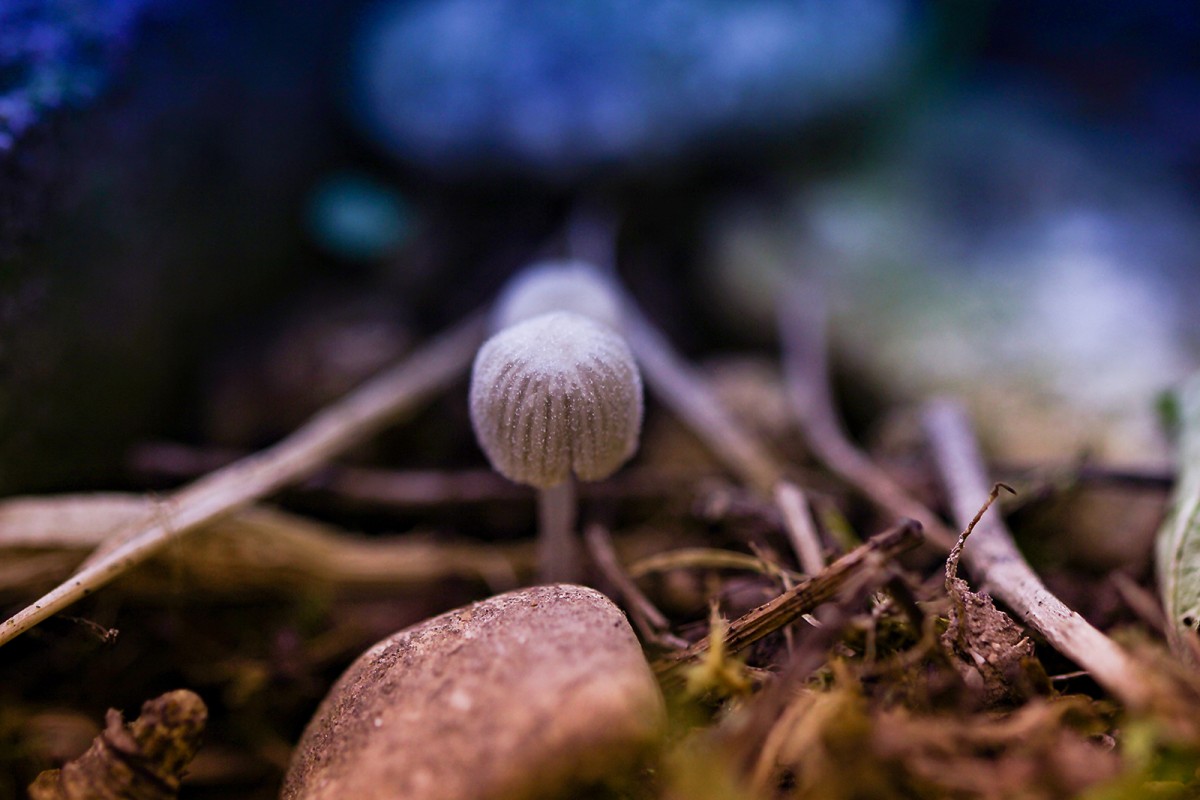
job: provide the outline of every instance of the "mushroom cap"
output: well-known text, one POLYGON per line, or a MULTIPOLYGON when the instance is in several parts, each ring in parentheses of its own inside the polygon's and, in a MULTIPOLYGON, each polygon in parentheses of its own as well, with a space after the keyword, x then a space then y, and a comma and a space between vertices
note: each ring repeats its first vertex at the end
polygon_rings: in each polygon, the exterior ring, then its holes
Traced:
POLYGON ((502 330, 512 325, 552 311, 571 311, 583 315, 619 331, 621 327, 621 301, 610 280, 589 262, 574 260, 538 262, 521 271, 507 283, 496 302, 492 315, 493 330, 502 330))
POLYGON ((470 413, 477 439, 494 468, 508 479, 540 488, 554 486, 574 475, 585 481, 602 480, 621 466, 637 449, 643 411, 641 377, 633 355, 622 337, 610 328, 574 312, 561 311, 544 314, 506 328, 487 340, 475 358, 470 387, 470 413))

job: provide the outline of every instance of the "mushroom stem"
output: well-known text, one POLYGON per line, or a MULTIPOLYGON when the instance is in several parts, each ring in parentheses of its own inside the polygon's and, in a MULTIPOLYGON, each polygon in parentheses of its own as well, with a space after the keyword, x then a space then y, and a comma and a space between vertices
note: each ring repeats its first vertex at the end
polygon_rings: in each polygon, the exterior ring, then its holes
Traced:
POLYGON ((538 529, 537 553, 539 576, 546 583, 570 582, 578 580, 580 560, 574 529, 577 519, 577 501, 574 478, 569 478, 559 484, 538 490, 538 529))

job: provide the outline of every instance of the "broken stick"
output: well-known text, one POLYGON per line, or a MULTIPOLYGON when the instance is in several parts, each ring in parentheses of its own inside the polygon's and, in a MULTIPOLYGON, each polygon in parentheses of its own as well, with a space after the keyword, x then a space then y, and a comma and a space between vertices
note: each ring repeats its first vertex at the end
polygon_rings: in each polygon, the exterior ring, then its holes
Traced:
MULTIPOLYGON (((963 561, 983 587, 1017 613, 1025 623, 1043 635, 1051 645, 1087 670, 1094 680, 1131 709, 1146 708, 1152 697, 1141 669, 1123 649, 1051 594, 1022 556, 1000 518, 993 515, 978 520, 969 545, 963 552, 963 561)), ((963 405, 949 399, 930 402, 923 411, 923 421, 940 478, 946 491, 956 523, 964 527, 971 521, 992 488, 963 405)))
POLYGON ((148 559, 170 542, 204 524, 212 522, 313 473, 333 457, 394 422, 436 392, 447 387, 467 370, 486 333, 483 317, 474 316, 327 408, 275 445, 215 471, 170 494, 149 513, 130 526, 121 529, 70 578, 0 625, 1 646, 148 559))

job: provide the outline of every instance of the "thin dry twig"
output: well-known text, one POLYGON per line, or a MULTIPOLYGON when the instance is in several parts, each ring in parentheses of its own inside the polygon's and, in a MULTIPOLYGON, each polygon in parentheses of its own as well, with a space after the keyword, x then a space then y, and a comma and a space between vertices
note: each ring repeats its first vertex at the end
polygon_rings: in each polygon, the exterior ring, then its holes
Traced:
POLYGON ((468 368, 485 335, 484 317, 474 316, 324 410, 277 444, 207 475, 169 495, 151 514, 117 533, 111 541, 119 542, 44 596, 0 625, 0 646, 145 561, 169 542, 203 524, 220 518, 309 475, 333 457, 369 437, 413 409, 436 391, 446 388, 468 368))
POLYGON ((808 677, 828 661, 830 649, 842 638, 857 612, 878 587, 877 576, 863 572, 855 580, 849 581, 837 600, 825 604, 814 610, 814 616, 820 624, 812 628, 797 651, 791 656, 776 680, 755 697, 741 725, 731 731, 727 739, 731 749, 754 776, 755 785, 766 787, 765 771, 767 764, 773 764, 767 745, 775 725, 808 677))
POLYGON ((783 467, 775 457, 721 405, 706 380, 691 367, 672 347, 663 335, 627 295, 624 307, 624 330, 631 348, 642 366, 645 381, 665 405, 678 415, 729 469, 756 491, 769 496, 775 485, 784 475, 783 467))
POLYGON ((1158 597, 1153 592, 1137 583, 1133 578, 1124 572, 1118 571, 1108 576, 1108 581, 1127 606, 1149 629, 1165 636, 1167 629, 1167 621, 1158 597))
POLYGON ((998 498, 1001 489, 1016 494, 1012 487, 1002 483, 996 483, 992 487, 987 497, 972 519, 968 523, 948 555, 945 565, 945 587, 948 594, 954 597, 953 582, 957 576, 958 568, 966 542, 982 518, 998 498))
MULTIPOLYGON (((330 464, 322 468, 312 477, 298 483, 293 490, 353 506, 408 510, 479 503, 532 501, 535 493, 532 488, 511 482, 490 469, 441 470, 427 469, 398 470, 330 464)), ((151 442, 139 446, 132 451, 129 460, 131 467, 140 474, 155 479, 188 479, 225 466, 246 453, 217 448, 203 448, 167 442, 151 442)), ((691 486, 695 479, 657 470, 633 468, 619 473, 603 481, 581 483, 577 490, 582 499, 634 499, 672 497, 691 486)))
POLYGON ((780 308, 779 316, 786 386, 791 407, 807 443, 815 456, 843 480, 855 487, 878 507, 894 516, 916 519, 923 525, 928 540, 946 550, 952 547, 957 537, 930 509, 910 495, 851 441, 836 410, 829 379, 826 333, 827 317, 824 301, 818 292, 807 286, 796 286, 786 297, 780 308))
POLYGON ((743 570, 774 577, 779 575, 781 568, 764 560, 758 556, 734 551, 715 548, 688 547, 679 548, 645 557, 628 566, 628 571, 631 577, 638 578, 654 573, 680 569, 718 569, 743 570))
MULTIPOLYGON (((532 548, 526 544, 500 546, 458 541, 417 533, 367 538, 272 508, 252 506, 204 525, 203 530, 156 555, 171 565, 166 578, 134 572, 127 590, 134 592, 160 592, 181 581, 202 595, 224 596, 253 590, 292 591, 315 588, 336 591, 394 590, 398 587, 426 585, 453 577, 481 579, 496 591, 512 588, 533 568, 532 548)), ((44 586, 47 579, 58 580, 73 569, 82 554, 102 542, 106 531, 143 518, 154 501, 128 493, 15 498, 0 502, 0 585, 5 595, 27 585, 44 586)))
MULTIPOLYGON (((777 631, 835 597, 858 575, 878 569, 880 584, 890 576, 884 568, 888 561, 920 544, 922 535, 920 522, 905 519, 900 524, 873 537, 859 547, 843 556, 815 575, 730 623, 725 633, 725 646, 728 654, 736 654, 768 635, 777 631)), ((678 685, 683 679, 684 668, 699 661, 710 647, 707 637, 685 649, 654 661, 652 667, 664 685, 678 685)))
POLYGON ((669 620, 662 613, 641 591, 621 566, 608 530, 597 522, 586 527, 584 538, 587 548, 595 564, 607 580, 616 588, 629 612, 630 619, 645 640, 670 648, 688 647, 689 642, 671 633, 669 620))
POLYGON ((781 481, 775 488, 775 502, 782 515, 783 526, 801 567, 806 574, 813 575, 825 567, 825 562, 820 541, 806 497, 801 489, 789 481, 781 481))
MULTIPOLYGON (((1152 698, 1137 664, 1125 651, 1049 592, 1023 558, 1001 520, 993 515, 977 521, 971 547, 963 550, 963 559, 982 586, 1011 608, 1031 627, 1043 635, 1050 644, 1086 669, 1097 682, 1130 708, 1146 708, 1152 698)), ((939 474, 946 490, 955 520, 964 525, 975 516, 982 500, 989 492, 989 483, 966 412, 961 405, 952 400, 930 402, 923 411, 923 420, 939 474)))

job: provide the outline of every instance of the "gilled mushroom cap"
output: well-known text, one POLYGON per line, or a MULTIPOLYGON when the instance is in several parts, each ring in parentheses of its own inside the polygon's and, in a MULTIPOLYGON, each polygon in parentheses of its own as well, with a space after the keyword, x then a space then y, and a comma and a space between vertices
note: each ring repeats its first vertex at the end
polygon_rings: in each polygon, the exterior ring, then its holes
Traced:
POLYGON ((573 311, 619 331, 621 327, 621 301, 611 282, 595 266, 583 261, 566 260, 538 263, 524 269, 508 282, 502 291, 492 315, 493 330, 502 330, 512 325, 552 311, 573 311))
POLYGON ((611 474, 636 452, 643 411, 642 382, 634 357, 621 336, 608 327, 571 311, 547 313, 503 329, 484 344, 475 359, 470 388, 470 412, 477 439, 495 469, 511 480, 545 489, 567 480, 573 473, 582 480, 600 480, 611 474))

